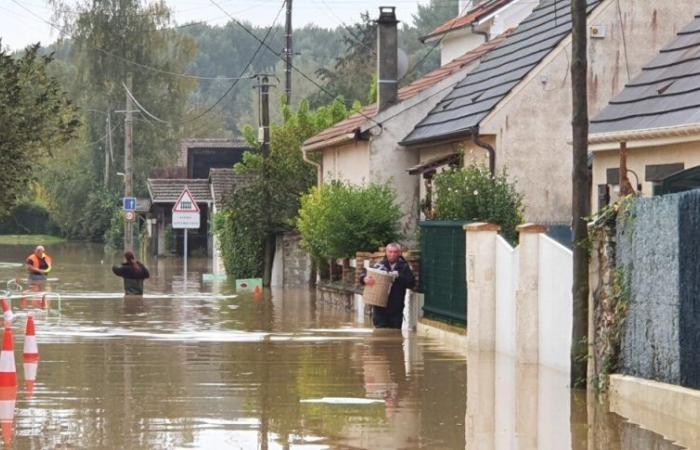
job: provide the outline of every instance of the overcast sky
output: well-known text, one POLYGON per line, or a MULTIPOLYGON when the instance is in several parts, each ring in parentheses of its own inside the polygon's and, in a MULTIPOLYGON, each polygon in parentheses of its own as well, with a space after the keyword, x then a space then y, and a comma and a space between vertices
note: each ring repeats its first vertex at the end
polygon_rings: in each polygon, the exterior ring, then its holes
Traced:
MULTIPOLYGON (((294 9, 293 22, 295 27, 301 26, 311 23, 326 27, 334 27, 343 22, 349 24, 355 22, 362 11, 368 10, 375 17, 379 6, 396 6, 399 20, 409 23, 418 3, 426 4, 429 0, 293 0, 294 9)), ((49 25, 41 21, 40 17, 47 21, 51 21, 52 9, 45 0, 0 0, 0 36, 3 46, 15 50, 38 41, 45 45, 55 41, 57 32, 49 25)), ((270 25, 283 0, 214 0, 227 12, 237 18, 249 21, 256 25, 270 25)), ((175 23, 181 24, 193 21, 205 21, 213 25, 223 25, 230 19, 209 0, 167 0, 174 12, 175 23)), ((284 13, 279 18, 280 23, 284 23, 284 13)))

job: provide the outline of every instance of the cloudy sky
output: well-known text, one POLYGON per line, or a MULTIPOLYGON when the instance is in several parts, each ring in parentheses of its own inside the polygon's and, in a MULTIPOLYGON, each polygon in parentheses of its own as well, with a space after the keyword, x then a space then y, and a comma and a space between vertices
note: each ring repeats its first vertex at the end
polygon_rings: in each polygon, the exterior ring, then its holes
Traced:
MULTIPOLYGON (((418 3, 426 4, 429 0, 293 0, 294 10, 293 20, 295 27, 312 23, 326 27, 335 27, 343 22, 349 24, 354 22, 359 16, 361 12, 367 10, 375 16, 379 6, 396 6, 399 20, 409 23, 418 3)), ((46 0, 0 0, 0 36, 3 46, 14 50, 38 41, 47 44, 55 40, 57 35, 56 30, 42 20, 51 21, 52 9, 46 0)), ((270 25, 283 0, 213 0, 229 14, 257 25, 270 25)), ((205 21, 213 25, 224 25, 230 18, 209 0, 167 0, 174 12, 174 19, 177 24, 182 24, 192 21, 205 21)), ((280 18, 280 23, 284 22, 284 14, 280 18)))

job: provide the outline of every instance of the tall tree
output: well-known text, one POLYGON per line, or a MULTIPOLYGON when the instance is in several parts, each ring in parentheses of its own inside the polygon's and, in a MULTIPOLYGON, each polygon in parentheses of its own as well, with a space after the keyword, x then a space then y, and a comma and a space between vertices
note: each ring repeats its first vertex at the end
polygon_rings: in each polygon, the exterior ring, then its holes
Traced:
POLYGON ((39 44, 29 47, 20 57, 13 57, 0 48, 0 121, 0 181, 0 217, 5 216, 21 197, 27 196, 30 182, 33 178, 35 166, 39 159, 50 152, 52 148, 70 140, 80 125, 78 111, 61 88, 57 80, 48 74, 47 68, 52 59, 52 56, 38 56, 39 44))
POLYGON ((571 371, 572 385, 579 383, 586 377, 587 348, 585 344, 588 326, 588 307, 589 283, 588 264, 589 260, 588 249, 584 244, 587 240, 588 234, 586 218, 590 211, 590 183, 588 169, 588 129, 587 72, 588 68, 587 57, 587 0, 571 0, 572 24, 572 60, 571 64, 572 84, 572 135, 573 139, 572 214, 574 240, 573 281, 573 325, 572 332, 571 371))

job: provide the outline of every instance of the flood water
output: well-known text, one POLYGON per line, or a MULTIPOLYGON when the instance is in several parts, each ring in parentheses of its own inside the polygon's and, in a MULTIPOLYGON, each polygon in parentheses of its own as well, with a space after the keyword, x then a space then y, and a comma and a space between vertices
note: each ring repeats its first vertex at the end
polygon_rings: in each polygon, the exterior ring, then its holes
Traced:
MULTIPOLYGON (((350 313, 316 301, 312 293, 302 289, 272 290, 259 299, 249 294, 237 295, 230 282, 203 282, 201 274, 210 271, 207 259, 190 260, 186 283, 180 258, 146 259, 151 275, 144 298, 123 298, 121 280, 111 274, 110 265, 119 261, 118 255, 105 254, 101 246, 71 243, 47 248, 56 265, 46 286, 35 289, 55 292, 42 310, 41 296, 24 283, 24 293, 13 296, 15 348, 19 387, 16 393, 0 393, 0 419, 4 444, 13 448, 130 449, 148 448, 317 449, 335 448, 406 449, 522 448, 559 449, 678 449, 669 440, 630 423, 599 404, 593 416, 582 398, 572 394, 555 378, 519 371, 519 384, 498 383, 502 362, 476 356, 467 368, 467 357, 428 339, 389 331, 374 331, 350 313), (27 313, 35 316, 40 357, 34 388, 27 387, 21 356, 27 313), (527 421, 527 411, 510 411, 505 399, 519 395, 529 398, 541 421, 527 421), (573 406, 573 414, 557 410, 573 406)), ((0 246, 0 290, 8 279, 25 276, 21 263, 32 249, 26 246, 0 246)), ((506 371, 520 369, 506 365, 506 371)))

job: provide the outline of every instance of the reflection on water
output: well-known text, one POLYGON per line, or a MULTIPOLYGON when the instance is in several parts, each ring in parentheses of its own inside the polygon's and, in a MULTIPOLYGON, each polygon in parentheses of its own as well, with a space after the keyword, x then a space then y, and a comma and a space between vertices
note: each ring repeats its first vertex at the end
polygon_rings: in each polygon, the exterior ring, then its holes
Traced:
MULTIPOLYGON (((660 435, 641 428, 619 415, 608 411, 608 405, 600 399, 591 398, 586 402, 585 392, 570 393, 568 374, 540 366, 528 364, 519 364, 511 357, 498 354, 473 352, 468 354, 468 376, 466 428, 466 448, 484 450, 541 450, 545 449, 602 450, 676 450, 680 448, 660 435)), ((686 430, 697 430, 697 424, 676 424, 668 420, 664 421, 659 411, 649 413, 651 417, 641 418, 636 412, 612 408, 638 423, 662 433, 672 426, 686 430)), ((684 445, 694 449, 698 440, 685 440, 684 445)), ((679 434, 666 434, 678 440, 679 434)))
MULTIPOLYGON (((352 314, 316 302, 308 292, 299 290, 275 291, 263 298, 236 295, 230 283, 202 283, 200 274, 209 271, 207 260, 191 260, 185 284, 180 260, 166 258, 145 262, 152 274, 143 297, 123 297, 121 280, 111 274, 110 265, 119 261, 120 255, 105 255, 98 246, 69 243, 47 249, 55 261, 54 280, 41 289, 62 295, 62 314, 43 313, 29 290, 11 300, 17 316, 13 323, 20 387, 14 400, 9 399, 5 409, 14 414, 14 426, 6 427, 1 413, 0 422, 15 448, 178 448, 464 448, 464 423, 466 379, 466 360, 429 341, 392 332, 380 332, 358 327, 352 314), (41 360, 33 367, 22 364, 21 350, 24 337, 24 317, 30 311, 35 315, 41 360)), ((22 261, 32 248, 0 247, 0 262, 22 261)), ((0 281, 23 276, 22 267, 0 263, 0 281)))

